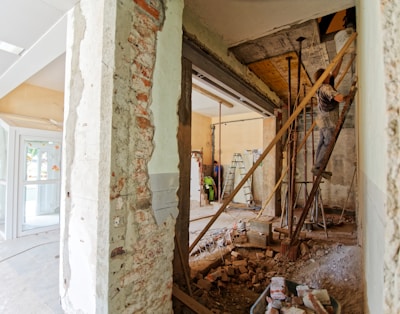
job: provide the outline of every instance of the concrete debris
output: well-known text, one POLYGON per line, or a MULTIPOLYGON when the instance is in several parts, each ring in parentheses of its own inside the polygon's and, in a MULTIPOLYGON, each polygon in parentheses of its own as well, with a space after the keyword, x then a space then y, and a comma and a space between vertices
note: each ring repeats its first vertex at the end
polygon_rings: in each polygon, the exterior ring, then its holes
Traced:
POLYGON ((282 305, 281 302, 278 300, 274 300, 269 297, 267 297, 267 299, 268 305, 265 313, 268 314, 278 314, 281 312, 279 311, 282 307, 282 305))
MULTIPOLYGON (((205 272, 192 275, 196 286, 203 290, 203 294, 194 293, 205 298, 204 293, 212 297, 215 293, 224 295, 232 284, 239 284, 245 289, 250 289, 255 292, 262 293, 267 285, 269 292, 269 296, 273 303, 282 302, 281 306, 272 305, 267 308, 265 313, 280 314, 307 314, 314 313, 319 314, 334 313, 333 307, 328 293, 326 289, 313 289, 306 285, 297 285, 293 292, 287 288, 285 276, 281 271, 283 268, 285 272, 293 272, 292 268, 296 267, 294 262, 288 260, 285 256, 273 249, 274 245, 266 245, 262 251, 257 247, 257 251, 250 255, 244 247, 238 247, 233 243, 230 251, 221 256, 219 265, 215 264, 205 272)), ((319 257, 327 254, 329 247, 311 240, 299 243, 299 248, 303 261, 312 260, 312 257, 319 257)), ((237 240, 249 234, 249 231, 238 234, 237 240)), ((216 235, 213 241, 218 242, 216 235)))
POLYGON ((315 289, 310 292, 322 303, 320 304, 326 305, 330 305, 331 303, 329 295, 326 289, 315 289))
POLYGON ((265 233, 250 231, 246 233, 247 237, 247 242, 251 244, 259 247, 263 247, 267 246, 268 242, 268 237, 265 233))
POLYGON ((271 309, 266 309, 268 310, 264 313, 269 314, 279 314, 279 310, 278 310, 274 308, 269 308, 271 309))
POLYGON ((286 284, 286 279, 283 277, 273 277, 269 286, 267 289, 268 294, 265 298, 267 302, 266 313, 293 314, 307 314, 311 313, 320 314, 333 314, 334 312, 330 297, 326 289, 312 289, 305 285, 297 285, 295 291, 288 291, 288 288, 286 284), (272 309, 278 310, 273 313, 272 309), (297 292, 297 296, 293 294, 297 292))
MULTIPOLYGON (((346 292, 339 290, 326 279, 320 280, 318 276, 318 267, 321 267, 319 257, 334 253, 340 257, 340 262, 335 260, 329 264, 330 275, 322 277, 330 279, 340 275, 342 255, 347 256, 344 251, 347 247, 339 243, 335 244, 316 240, 300 241, 298 248, 302 256, 296 261, 289 261, 286 257, 279 253, 279 247, 276 242, 268 245, 264 248, 232 245, 232 250, 217 251, 213 260, 207 256, 202 265, 197 258, 192 264, 201 266, 191 271, 194 286, 203 290, 199 291, 193 288, 193 295, 200 302, 212 308, 229 309, 236 313, 246 313, 261 294, 265 294, 265 289, 271 287, 275 277, 292 278, 302 284, 298 285, 288 285, 282 300, 282 309, 272 308, 268 309, 269 313, 279 314, 284 313, 301 313, 310 314, 333 313, 337 306, 336 300, 329 296, 327 289, 337 298, 342 301, 346 292), (303 275, 300 270, 306 266, 310 269, 314 269, 312 275, 307 272, 303 275), (220 300, 226 300, 227 304, 219 305, 215 304, 220 300), (245 301, 246 296, 250 296, 250 301, 245 301), (239 307, 241 311, 234 311, 235 307, 239 307)), ((263 313, 267 310, 265 298, 263 298, 263 313)))
POLYGON ((286 299, 287 295, 286 296, 287 290, 287 288, 285 282, 285 278, 281 277, 273 277, 271 278, 270 291, 270 295, 273 300, 282 300, 286 299))
POLYGON ((298 285, 297 287, 296 285, 297 296, 302 298, 304 297, 306 293, 310 292, 312 290, 306 285, 298 285))
POLYGON ((283 314, 306 314, 306 311, 304 309, 293 307, 285 307, 281 309, 280 313, 283 314))
POLYGON ((329 314, 328 312, 317 298, 313 294, 309 292, 303 298, 304 305, 308 308, 312 309, 313 310, 318 314, 329 314))

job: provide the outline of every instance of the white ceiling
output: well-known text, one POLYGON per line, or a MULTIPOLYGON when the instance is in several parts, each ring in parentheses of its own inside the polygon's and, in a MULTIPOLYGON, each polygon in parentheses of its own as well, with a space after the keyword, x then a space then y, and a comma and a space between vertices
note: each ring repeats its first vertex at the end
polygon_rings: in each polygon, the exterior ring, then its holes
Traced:
POLYGON ((293 24, 297 24, 343 10, 355 6, 355 0, 216 0, 185 0, 186 9, 189 9, 195 15, 211 30, 221 35, 226 45, 229 47, 276 32, 293 24))
MULTIPOLYGON (((1 40, 25 49, 18 57, 6 52, 0 51, 0 99, 4 96, 64 54, 66 47, 66 35, 67 23, 66 12, 74 6, 79 0, 0 0, 0 40, 1 40)), ((64 67, 59 60, 55 65, 62 66, 56 73, 59 75, 54 76, 54 70, 49 73, 50 79, 47 78, 43 81, 37 81, 39 86, 53 88, 52 85, 47 86, 46 81, 60 82, 63 79, 64 67)))
POLYGON ((217 89, 213 86, 208 83, 203 81, 195 76, 192 76, 192 81, 193 85, 192 92, 192 110, 199 114, 209 117, 218 117, 221 109, 221 116, 234 115, 245 113, 254 112, 242 103, 237 99, 226 93, 222 91, 217 89), (207 90, 207 93, 202 92, 201 89, 207 90), (212 96, 207 95, 205 94, 212 93, 212 96))
MULTIPOLYGON (((26 49, 18 56, 0 50, 0 99, 24 82, 56 90, 64 90, 64 73, 67 21, 66 12, 80 0, 0 0, 0 40, 19 46, 26 49)), ((322 16, 354 6, 354 0, 218 0, 185 0, 186 9, 193 11, 208 28, 220 34, 227 45, 232 46, 269 34, 293 24, 322 16)), ((219 111, 218 101, 208 99, 194 91, 193 96, 194 110, 209 116, 217 116, 219 111)), ((249 111, 231 99, 235 107, 229 110, 225 107, 226 114, 231 114, 249 111)))

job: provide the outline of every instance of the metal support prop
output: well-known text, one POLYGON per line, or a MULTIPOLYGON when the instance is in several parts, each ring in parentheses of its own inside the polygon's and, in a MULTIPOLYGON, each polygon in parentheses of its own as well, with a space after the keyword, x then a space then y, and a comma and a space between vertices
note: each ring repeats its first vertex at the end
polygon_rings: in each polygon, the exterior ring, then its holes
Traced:
MULTIPOLYGON (((221 191, 221 167, 221 145, 222 133, 221 135, 222 130, 221 125, 222 125, 221 121, 222 111, 222 102, 219 102, 219 144, 218 161, 218 165, 217 163, 218 169, 218 182, 217 191, 218 203, 222 202, 221 201, 222 194, 221 191)), ((213 162, 214 164, 214 159, 213 162)))
MULTIPOLYGON (((289 232, 289 238, 293 237, 292 236, 294 221, 295 200, 296 188, 296 178, 297 158, 297 154, 296 150, 298 133, 297 126, 298 124, 297 117, 294 122, 291 134, 292 141, 290 146, 290 150, 293 155, 291 159, 291 170, 289 173, 289 177, 288 181, 290 194, 289 195, 289 220, 288 224, 289 232)), ((300 37, 295 40, 299 42, 298 60, 297 75, 297 94, 295 104, 295 108, 298 106, 300 97, 301 76, 302 54, 302 43, 305 39, 304 37, 300 37)))
MULTIPOLYGON (((304 148, 304 182, 307 182, 307 168, 308 163, 307 156, 308 151, 307 150, 307 145, 305 145, 304 148)), ((307 109, 306 105, 303 110, 303 129, 304 133, 303 138, 306 139, 307 129, 307 128, 306 107, 307 109)), ((304 202, 305 202, 308 196, 308 193, 307 184, 305 184, 304 189, 304 202)), ((307 85, 303 84, 303 88, 304 96, 306 95, 306 86, 307 85)))
MULTIPOLYGON (((286 202, 287 212, 289 223, 289 234, 291 233, 292 227, 292 219, 290 218, 292 215, 292 197, 294 188, 290 179, 291 177, 293 164, 292 161, 293 145, 292 130, 290 127, 288 132, 287 151, 287 157, 288 171, 289 175, 288 178, 288 182, 286 194, 286 202)), ((288 117, 290 117, 292 112, 291 89, 291 61, 292 57, 290 56, 286 58, 288 62, 288 117)))

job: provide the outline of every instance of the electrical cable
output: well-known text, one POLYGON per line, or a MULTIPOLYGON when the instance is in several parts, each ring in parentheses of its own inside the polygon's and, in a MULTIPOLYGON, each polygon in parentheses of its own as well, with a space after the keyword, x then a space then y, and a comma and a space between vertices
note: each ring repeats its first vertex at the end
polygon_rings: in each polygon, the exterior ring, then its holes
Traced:
POLYGON ((29 248, 15 254, 7 257, 1 260, 0 259, 0 263, 2 263, 10 259, 27 252, 33 249, 44 245, 56 243, 59 243, 59 241, 52 241, 50 242, 42 243, 29 248))

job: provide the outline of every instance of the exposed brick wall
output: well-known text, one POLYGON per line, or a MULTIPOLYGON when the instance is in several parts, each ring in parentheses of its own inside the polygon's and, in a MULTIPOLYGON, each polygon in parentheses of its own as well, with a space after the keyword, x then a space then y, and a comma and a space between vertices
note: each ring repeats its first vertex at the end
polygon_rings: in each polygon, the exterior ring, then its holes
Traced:
POLYGON ((111 196, 110 268, 109 313, 166 313, 171 312, 172 269, 174 222, 168 221, 159 227, 156 223, 151 206, 151 192, 149 186, 148 164, 154 149, 153 142, 154 128, 151 111, 153 78, 155 66, 157 33, 162 30, 164 19, 164 3, 160 0, 129 0, 119 2, 117 16, 116 54, 114 80, 113 131, 113 153, 111 196))

